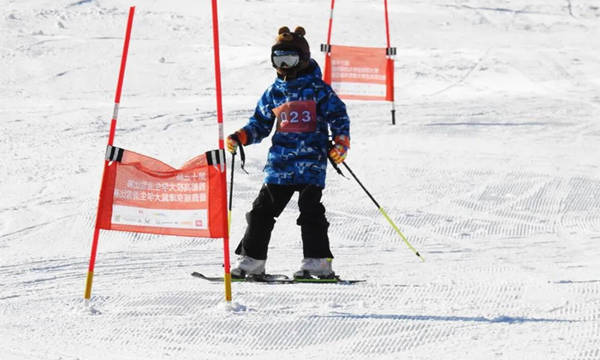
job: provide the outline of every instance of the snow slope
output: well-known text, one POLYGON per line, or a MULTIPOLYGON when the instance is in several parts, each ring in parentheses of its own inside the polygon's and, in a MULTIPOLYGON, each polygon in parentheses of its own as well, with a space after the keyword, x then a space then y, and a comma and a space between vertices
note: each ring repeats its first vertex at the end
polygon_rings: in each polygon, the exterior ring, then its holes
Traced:
MULTIPOLYGON (((2 0, 0 56, 0 154, 0 359, 292 359, 364 359, 600 359, 600 101, 600 8, 596 1, 476 0, 389 1, 392 45, 399 47, 396 62, 397 126, 391 126, 388 103, 347 102, 352 122, 352 147, 347 162, 425 258, 423 264, 407 248, 354 181, 330 173, 325 194, 336 271, 344 277, 368 279, 360 285, 279 285, 234 284, 232 306, 225 305, 222 285, 203 282, 188 275, 193 271, 221 274, 222 241, 111 232, 102 232, 91 302, 84 302, 83 293, 104 154, 129 3, 121 0, 2 0)), ((115 144, 160 159, 175 166, 217 145, 210 2, 143 0, 137 7, 115 144)), ((326 39, 329 1, 222 0, 219 5, 226 133, 243 126, 261 93, 275 76, 267 56, 278 27, 304 25, 315 59, 323 61, 318 45, 326 39)), ((332 42, 345 45, 384 46, 383 1, 337 0, 332 42)), ((275 226, 267 269, 276 273, 292 273, 300 265, 301 249, 296 204, 292 201, 275 226)), ((247 148, 249 174, 236 173, 231 247, 235 247, 244 231, 244 215, 260 187, 269 142, 247 148)))

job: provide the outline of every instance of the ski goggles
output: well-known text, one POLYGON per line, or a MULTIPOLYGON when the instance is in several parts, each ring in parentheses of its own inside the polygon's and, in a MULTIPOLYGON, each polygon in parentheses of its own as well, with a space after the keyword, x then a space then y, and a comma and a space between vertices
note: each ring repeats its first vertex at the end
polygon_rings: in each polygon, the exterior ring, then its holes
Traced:
POLYGON ((271 57, 273 65, 277 68, 281 68, 286 69, 292 68, 298 65, 300 61, 300 55, 297 51, 291 50, 274 50, 271 57))

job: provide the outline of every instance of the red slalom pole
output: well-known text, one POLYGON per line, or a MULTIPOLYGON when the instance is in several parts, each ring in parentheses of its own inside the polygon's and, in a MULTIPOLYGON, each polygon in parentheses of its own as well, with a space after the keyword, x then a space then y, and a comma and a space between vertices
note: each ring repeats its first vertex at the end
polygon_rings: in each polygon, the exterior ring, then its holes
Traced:
POLYGON ((387 0, 384 0, 385 19, 386 30, 387 48, 390 48, 390 33, 389 28, 388 9, 387 0))
MULTIPOLYGON (((212 0, 212 11, 213 33, 216 91, 217 113, 219 136, 219 148, 223 155, 224 149, 223 115, 222 104, 222 98, 221 75, 220 66, 219 43, 218 18, 217 7, 217 0, 212 0)), ((225 295, 226 301, 231 302, 232 299, 231 290, 230 258, 229 253, 229 226, 228 221, 224 221, 224 236, 223 240, 224 258, 224 273, 225 295)), ((226 166, 222 160, 221 172, 222 176, 221 180, 222 186, 221 190, 222 198, 222 204, 227 204, 226 166)), ((223 218, 228 220, 227 206, 223 207, 223 218)))
POLYGON ((330 45, 332 29, 332 25, 333 15, 334 10, 335 0, 332 0, 331 3, 330 15, 328 27, 327 44, 328 45, 330 45))
MULTIPOLYGON (((125 70, 128 51, 133 19, 135 10, 135 6, 130 6, 129 13, 123 50, 117 87, 115 97, 115 101, 108 141, 109 146, 113 144, 120 100, 125 70)), ((100 192, 97 210, 96 221, 94 232, 88 272, 86 281, 86 285, 84 298, 90 300, 96 256, 100 230, 99 227, 100 207, 102 190, 100 192)), ((103 172, 101 189, 103 188, 106 172, 108 167, 109 161, 105 160, 103 172)))
POLYGON ((324 74, 323 79, 326 83, 331 84, 331 55, 330 51, 331 45, 331 41, 332 25, 334 9, 335 4, 335 0, 331 0, 330 16, 329 21, 328 27, 327 44, 326 42, 327 48, 325 53, 325 57, 324 74))
MULTIPOLYGON (((387 64, 387 77, 391 79, 392 84, 391 91, 391 103, 392 107, 391 111, 392 121, 392 125, 395 125, 395 104, 393 87, 394 61, 392 55, 388 55, 387 64)), ((391 50, 390 33, 389 25, 388 8, 387 0, 384 0, 385 19, 387 51, 391 50)))

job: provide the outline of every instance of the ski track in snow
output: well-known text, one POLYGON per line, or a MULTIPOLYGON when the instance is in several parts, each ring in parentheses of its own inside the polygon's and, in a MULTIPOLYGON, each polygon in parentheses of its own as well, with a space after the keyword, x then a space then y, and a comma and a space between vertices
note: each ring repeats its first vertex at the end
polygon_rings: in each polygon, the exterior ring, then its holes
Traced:
MULTIPOLYGON (((190 277, 192 270, 215 275, 222 274, 222 241, 102 231, 91 301, 83 298, 103 157, 128 5, 121 0, 43 1, 35 4, 6 0, 0 24, 3 35, 0 58, 6 71, 0 74, 0 153, 0 359, 316 359, 325 356, 330 359, 600 359, 600 167, 600 134, 599 7, 591 0, 546 3, 541 0, 389 3, 392 45, 397 46, 396 72, 397 126, 390 125, 388 104, 346 102, 352 121, 352 146, 347 163, 426 260, 421 264, 353 180, 330 173, 324 194, 336 270, 343 278, 368 280, 357 285, 277 285, 233 283, 233 303, 225 304, 223 286, 190 277)), ((151 1, 137 4, 115 144, 177 165, 217 144, 209 3, 151 1)), ((278 26, 304 25, 315 59, 322 62, 318 44, 325 39, 330 5, 318 0, 288 2, 227 0, 219 3, 226 133, 243 126, 273 75, 267 52, 278 26), (278 18, 282 24, 259 20, 278 18)), ((349 45, 383 46, 382 5, 367 0, 337 1, 332 42, 349 45)), ((289 274, 297 269, 302 254, 295 196, 277 221, 270 246, 268 272, 289 274)), ((248 175, 236 170, 231 249, 244 232, 244 216, 260 187, 268 141, 246 148, 248 175)))

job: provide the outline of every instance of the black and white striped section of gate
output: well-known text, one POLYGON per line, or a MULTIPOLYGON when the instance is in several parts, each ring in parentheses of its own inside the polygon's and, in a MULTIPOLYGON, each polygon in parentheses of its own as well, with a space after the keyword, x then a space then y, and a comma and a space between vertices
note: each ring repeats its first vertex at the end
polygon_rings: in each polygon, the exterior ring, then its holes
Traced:
POLYGON ((208 165, 212 165, 219 169, 220 169, 221 172, 225 171, 226 162, 225 157, 225 153, 224 149, 218 149, 209 151, 205 152, 206 156, 208 165))
POLYGON ((110 145, 108 145, 106 150, 105 159, 105 160, 110 161, 114 161, 121 162, 125 150, 121 148, 110 145))

